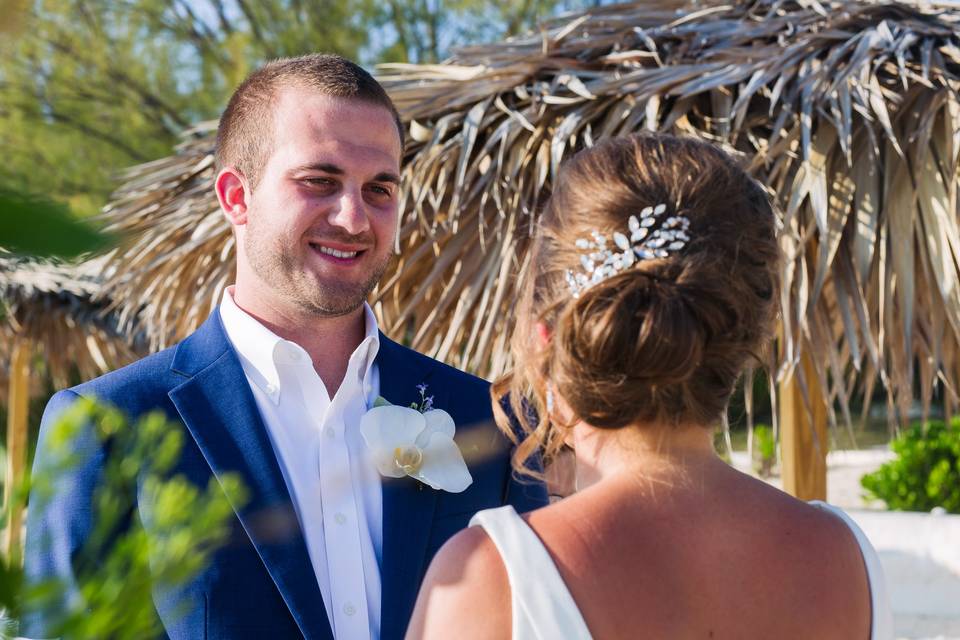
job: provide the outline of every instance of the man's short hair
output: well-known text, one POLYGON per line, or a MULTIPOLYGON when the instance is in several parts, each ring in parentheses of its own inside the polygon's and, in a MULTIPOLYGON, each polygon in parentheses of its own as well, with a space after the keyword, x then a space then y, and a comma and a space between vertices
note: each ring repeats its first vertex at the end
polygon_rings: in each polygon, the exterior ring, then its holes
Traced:
POLYGON ((361 101, 386 108, 394 116, 402 147, 404 140, 404 128, 398 112, 383 87, 366 71, 358 65, 338 55, 326 54, 311 54, 292 58, 284 58, 271 61, 251 74, 235 91, 220 119, 217 134, 215 155, 216 171, 232 165, 249 180, 252 190, 259 183, 265 165, 272 152, 276 125, 274 109, 280 89, 291 85, 315 90, 324 95, 361 101))

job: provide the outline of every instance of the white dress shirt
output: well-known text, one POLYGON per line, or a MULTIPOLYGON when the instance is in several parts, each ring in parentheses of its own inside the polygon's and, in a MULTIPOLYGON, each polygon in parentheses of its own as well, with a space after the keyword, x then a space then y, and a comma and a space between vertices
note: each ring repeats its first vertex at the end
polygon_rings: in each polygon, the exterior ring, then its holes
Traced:
POLYGON ((334 636, 339 640, 379 637, 381 613, 382 503, 380 477, 367 455, 359 430, 359 420, 379 394, 379 373, 375 361, 379 346, 378 327, 371 308, 365 304, 366 336, 350 357, 345 377, 332 399, 313 366, 311 356, 299 345, 280 338, 238 307, 233 299, 233 286, 225 290, 219 310, 228 337, 238 355, 267 431, 296 511, 334 636))

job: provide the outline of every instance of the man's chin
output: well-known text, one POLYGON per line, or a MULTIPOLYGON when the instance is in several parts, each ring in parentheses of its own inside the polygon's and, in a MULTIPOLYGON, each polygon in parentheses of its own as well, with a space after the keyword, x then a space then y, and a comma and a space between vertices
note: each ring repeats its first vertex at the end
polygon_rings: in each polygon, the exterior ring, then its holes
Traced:
POLYGON ((333 287, 326 286, 314 291, 311 295, 302 296, 302 303, 305 308, 316 315, 327 317, 338 317, 351 314, 360 309, 368 297, 370 291, 365 288, 357 288, 333 287))
POLYGON ((365 278, 351 279, 345 282, 343 277, 336 277, 311 271, 306 274, 307 278, 299 283, 301 305, 315 314, 328 317, 344 316, 356 312, 365 302, 380 280, 386 268, 385 263, 382 268, 367 273, 365 278))

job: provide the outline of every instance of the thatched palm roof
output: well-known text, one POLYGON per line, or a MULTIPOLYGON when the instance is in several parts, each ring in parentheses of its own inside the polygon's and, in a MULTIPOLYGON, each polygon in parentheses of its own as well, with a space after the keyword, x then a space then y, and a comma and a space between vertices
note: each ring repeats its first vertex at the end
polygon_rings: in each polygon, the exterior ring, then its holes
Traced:
MULTIPOLYGON (((903 410, 910 403, 915 369, 927 404, 939 380, 953 405, 960 371, 960 283, 956 194, 960 119, 960 15, 938 4, 770 0, 691 8, 676 2, 650 2, 601 8, 547 22, 539 33, 501 43, 464 48, 441 66, 382 66, 380 76, 409 126, 411 140, 406 155, 400 261, 377 291, 378 309, 386 331, 427 353, 488 377, 507 367, 506 336, 513 321, 514 285, 524 267, 529 230, 564 158, 596 140, 645 128, 704 137, 737 154, 774 196, 783 213, 784 281, 782 336, 772 371, 783 377, 807 350, 833 406, 848 407, 851 394, 869 398, 878 378, 903 410)), ((185 335, 203 319, 232 272, 232 238, 216 207, 212 186, 213 123, 189 133, 175 156, 131 170, 106 215, 116 230, 133 234, 129 246, 114 256, 128 277, 109 286, 132 322, 135 312, 156 346, 185 335)))
POLYGON ((133 340, 117 331, 116 319, 106 311, 106 304, 93 300, 101 289, 104 260, 98 260, 72 265, 30 261, 0 254, 0 299, 4 307, 3 316, 0 320, 0 360, 7 371, 12 347, 16 340, 26 339, 42 356, 54 385, 60 388, 71 385, 75 373, 84 378, 91 378, 136 359, 145 349, 137 349, 133 340))

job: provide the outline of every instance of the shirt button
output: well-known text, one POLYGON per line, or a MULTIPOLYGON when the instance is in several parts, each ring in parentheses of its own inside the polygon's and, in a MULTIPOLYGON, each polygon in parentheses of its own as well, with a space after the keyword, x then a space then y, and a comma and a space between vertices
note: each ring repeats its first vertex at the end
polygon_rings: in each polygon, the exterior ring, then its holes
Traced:
POLYGON ((328 439, 333 439, 336 435, 334 430, 333 427, 328 427, 325 429, 325 433, 328 439))
POLYGON ((268 395, 272 395, 276 393, 278 390, 277 386, 272 384, 267 384, 265 388, 265 390, 268 395))
POLYGON ((352 616, 355 615, 356 611, 355 607, 351 604, 347 603, 343 608, 344 613, 348 616, 352 616))
POLYGON ((334 518, 336 522, 337 523, 341 525, 345 524, 347 519, 345 515, 342 513, 339 513, 335 514, 334 518))

